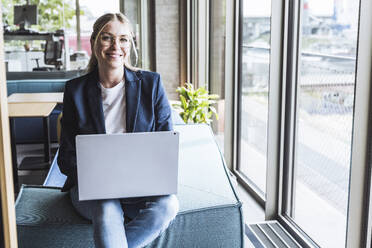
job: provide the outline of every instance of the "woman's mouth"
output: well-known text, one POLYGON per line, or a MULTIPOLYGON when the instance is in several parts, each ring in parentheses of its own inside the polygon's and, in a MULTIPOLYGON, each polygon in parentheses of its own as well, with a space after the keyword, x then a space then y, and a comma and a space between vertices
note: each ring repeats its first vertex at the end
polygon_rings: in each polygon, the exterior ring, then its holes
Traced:
POLYGON ((123 56, 122 54, 116 53, 106 53, 106 55, 110 58, 119 58, 123 56))

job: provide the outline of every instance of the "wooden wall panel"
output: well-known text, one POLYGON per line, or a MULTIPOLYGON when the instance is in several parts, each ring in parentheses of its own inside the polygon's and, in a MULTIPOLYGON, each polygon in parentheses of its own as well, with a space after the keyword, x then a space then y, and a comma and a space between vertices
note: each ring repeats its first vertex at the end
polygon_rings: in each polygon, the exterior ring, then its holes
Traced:
MULTIPOLYGON (((6 76, 4 58, 4 51, 3 26, 1 18, 0 19, 0 180, 1 200, 2 220, 4 239, 5 247, 17 248, 17 238, 15 216, 13 181, 12 172, 11 151, 10 142, 9 121, 8 116, 7 93, 6 76)), ((0 7, 0 16, 2 16, 1 11, 0 7)))

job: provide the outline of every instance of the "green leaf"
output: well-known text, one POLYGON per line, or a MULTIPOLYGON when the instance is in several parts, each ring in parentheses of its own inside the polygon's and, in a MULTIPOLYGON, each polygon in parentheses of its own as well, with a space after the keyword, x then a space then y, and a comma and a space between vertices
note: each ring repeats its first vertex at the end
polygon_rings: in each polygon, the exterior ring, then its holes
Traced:
POLYGON ((193 85, 189 83, 185 83, 184 87, 178 87, 175 91, 179 93, 181 103, 172 105, 177 108, 184 110, 179 114, 185 123, 206 123, 210 124, 212 121, 212 116, 215 115, 218 120, 218 115, 216 109, 212 105, 216 103, 216 101, 219 97, 218 95, 214 94, 209 95, 209 92, 203 87, 195 89, 193 85))
POLYGON ((187 102, 184 96, 182 95, 180 95, 181 105, 184 110, 187 109, 187 102))

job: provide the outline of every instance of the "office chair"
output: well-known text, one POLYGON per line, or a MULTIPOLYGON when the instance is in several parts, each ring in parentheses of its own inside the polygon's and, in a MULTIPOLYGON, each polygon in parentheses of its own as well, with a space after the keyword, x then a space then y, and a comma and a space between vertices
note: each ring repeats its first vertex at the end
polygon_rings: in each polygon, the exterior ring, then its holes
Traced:
POLYGON ((37 67, 32 69, 34 70, 32 71, 47 71, 60 70, 62 65, 62 55, 63 41, 59 40, 60 41, 54 41, 48 40, 46 43, 44 53, 44 61, 45 65, 52 65, 55 67, 39 67, 39 64, 37 60, 37 67))

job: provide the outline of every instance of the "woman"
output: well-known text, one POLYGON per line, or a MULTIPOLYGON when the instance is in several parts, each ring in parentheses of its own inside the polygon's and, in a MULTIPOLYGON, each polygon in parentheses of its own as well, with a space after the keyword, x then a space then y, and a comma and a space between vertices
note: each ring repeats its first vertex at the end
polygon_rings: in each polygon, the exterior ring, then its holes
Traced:
POLYGON ((92 52, 87 75, 68 81, 65 87, 61 138, 58 162, 60 169, 68 177, 62 191, 70 191, 71 201, 76 210, 83 216, 93 222, 94 232, 94 240, 96 247, 142 247, 148 244, 164 231, 177 214, 178 208, 178 201, 175 195, 121 199, 78 201, 75 136, 79 134, 113 133, 159 131, 172 130, 171 111, 159 74, 152 72, 138 70, 130 65, 130 52, 133 41, 133 32, 129 21, 123 14, 105 14, 95 21, 90 41, 92 52), (132 221, 124 225, 124 215, 129 217, 132 221))

